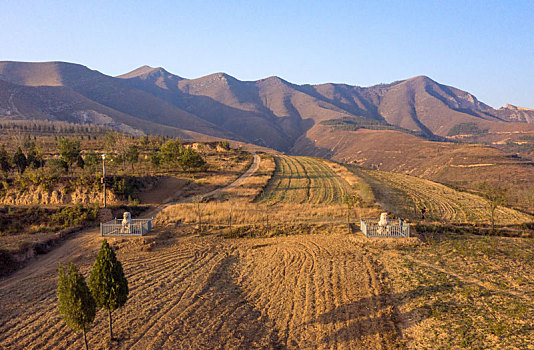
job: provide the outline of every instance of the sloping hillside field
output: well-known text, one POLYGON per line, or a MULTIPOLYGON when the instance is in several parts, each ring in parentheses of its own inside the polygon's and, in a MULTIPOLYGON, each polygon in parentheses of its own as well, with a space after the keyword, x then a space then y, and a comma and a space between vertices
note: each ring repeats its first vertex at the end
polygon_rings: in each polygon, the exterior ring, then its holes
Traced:
MULTIPOLYGON (((458 191, 447 186, 413 176, 383 171, 365 169, 353 166, 348 167, 358 175, 366 179, 377 193, 377 198, 385 207, 399 215, 415 218, 420 216, 419 210, 423 207, 427 209, 426 217, 433 220, 454 223, 489 223, 490 219, 487 202, 479 196, 466 192, 458 191)), ((501 225, 517 224, 534 221, 531 216, 510 208, 498 207, 495 214, 496 222, 501 225)))
MULTIPOLYGON (((329 348, 338 346, 389 349, 398 347, 398 337, 395 327, 393 309, 388 306, 379 277, 368 257, 354 250, 346 235, 294 236, 286 238, 243 240, 222 240, 216 237, 177 237, 168 231, 152 251, 143 251, 145 246, 138 240, 116 240, 115 245, 129 281, 130 299, 124 309, 114 313, 114 328, 122 349, 171 349, 182 348, 211 349, 234 348, 329 348)), ((4 304, 0 320, 0 348, 82 348, 83 340, 68 329, 58 314, 55 300, 56 270, 54 264, 36 279, 25 278, 16 283, 0 286, 0 298, 12 301, 4 304)), ((106 314, 99 313, 96 324, 88 333, 90 348, 107 347, 107 330, 106 314)), ((84 274, 88 274, 91 260, 86 258, 76 262, 82 265, 84 274)), ((97 239, 92 246, 92 254, 96 254, 97 239)))
POLYGON ((342 203, 343 197, 353 191, 347 181, 335 174, 329 166, 323 160, 306 157, 282 156, 274 156, 276 166, 274 174, 264 191, 263 195, 260 197, 259 202, 280 203, 303 203, 326 204, 338 204, 342 203))
MULTIPOLYGON (((513 348, 514 344, 528 344, 534 341, 529 315, 533 312, 532 287, 532 247, 527 239, 504 240, 498 237, 465 236, 444 244, 421 245, 414 239, 388 241, 371 240, 330 230, 322 234, 243 239, 224 239, 220 237, 191 235, 171 227, 157 230, 156 236, 135 240, 111 239, 129 281, 130 295, 125 307, 113 313, 116 341, 111 344, 112 349, 169 349, 184 348, 207 349, 373 349, 470 348, 513 348), (510 263, 516 255, 520 260, 510 263)), ((58 259, 41 261, 38 271, 30 267, 0 282, 0 298, 3 302, 0 314, 0 348, 13 349, 83 348, 83 338, 68 329, 58 314, 56 296, 57 262, 74 260, 87 277, 101 241, 95 234, 89 242, 70 241, 71 254, 58 259)), ((108 348, 107 313, 98 312, 95 324, 88 332, 89 348, 108 348)))

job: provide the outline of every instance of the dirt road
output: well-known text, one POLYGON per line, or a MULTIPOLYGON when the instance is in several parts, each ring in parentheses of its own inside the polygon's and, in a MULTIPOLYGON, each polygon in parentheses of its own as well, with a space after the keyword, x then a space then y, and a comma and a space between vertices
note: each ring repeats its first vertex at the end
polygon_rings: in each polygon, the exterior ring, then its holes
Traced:
MULTIPOLYGON (((226 186, 212 191, 205 194, 201 195, 202 198, 207 198, 215 195, 220 192, 234 188, 239 186, 258 170, 261 160, 260 156, 253 152, 253 161, 249 169, 244 173, 240 177, 230 184, 226 186)), ((179 202, 185 203, 190 202, 192 198, 189 198, 179 202)))

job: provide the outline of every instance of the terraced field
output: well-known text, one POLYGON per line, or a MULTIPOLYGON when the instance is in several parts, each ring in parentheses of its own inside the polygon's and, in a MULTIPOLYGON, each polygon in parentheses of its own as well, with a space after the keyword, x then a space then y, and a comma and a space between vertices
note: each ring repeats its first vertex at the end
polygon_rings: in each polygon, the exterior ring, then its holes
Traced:
POLYGON ((335 174, 329 166, 322 160, 306 157, 287 156, 283 155, 274 157, 276 168, 274 173, 258 202, 279 203, 302 203, 325 204, 337 204, 341 203, 343 196, 354 191, 350 185, 342 178, 335 174))
MULTIPOLYGON (((416 177, 397 173, 373 170, 366 170, 355 167, 350 167, 356 174, 366 179, 377 193, 377 197, 384 207, 401 215, 415 218, 419 217, 418 208, 426 207, 428 211, 427 217, 434 220, 456 223, 489 223, 490 219, 488 214, 487 203, 483 198, 474 194, 458 191, 444 185, 416 177)), ((496 223, 504 225, 530 222, 534 220, 531 216, 509 208, 499 207, 496 212, 496 223)))

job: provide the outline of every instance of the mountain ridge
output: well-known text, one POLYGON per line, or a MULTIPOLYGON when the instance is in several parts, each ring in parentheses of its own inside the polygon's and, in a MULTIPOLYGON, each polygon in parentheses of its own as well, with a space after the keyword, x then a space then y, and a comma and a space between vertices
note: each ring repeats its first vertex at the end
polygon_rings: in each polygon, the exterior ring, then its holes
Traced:
POLYGON ((522 131, 534 131, 534 110, 510 105, 496 109, 480 101, 472 94, 454 87, 441 84, 424 75, 384 84, 363 87, 340 83, 309 84, 297 85, 276 76, 250 81, 243 81, 221 72, 193 79, 183 78, 160 67, 141 66, 127 73, 112 77, 78 64, 65 62, 25 62, 1 61, 0 66, 0 80, 17 85, 0 94, 0 113, 6 118, 59 118, 76 122, 75 116, 94 112, 108 116, 114 124, 132 127, 138 132, 152 132, 157 124, 160 133, 173 129, 186 130, 215 137, 232 139, 252 143, 286 152, 292 149, 300 138, 305 137, 323 122, 331 120, 358 120, 359 127, 368 128, 377 123, 407 130, 428 138, 449 137, 452 132, 471 130, 496 134, 512 129, 522 131), (57 96, 59 92, 43 94, 47 98, 25 98, 24 93, 34 96, 36 91, 29 93, 28 87, 42 89, 54 87, 63 89, 63 96, 72 95, 73 103, 68 111, 63 107, 67 102, 57 96), (15 108, 14 101, 27 108, 15 108), (62 114, 53 111, 63 108, 62 114), (33 111, 25 113, 20 110, 33 111))

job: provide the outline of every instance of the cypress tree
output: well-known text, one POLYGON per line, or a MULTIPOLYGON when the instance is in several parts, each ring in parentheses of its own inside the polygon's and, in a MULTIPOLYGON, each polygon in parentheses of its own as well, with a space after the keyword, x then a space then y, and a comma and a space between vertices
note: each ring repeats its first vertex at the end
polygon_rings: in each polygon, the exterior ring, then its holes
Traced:
POLYGON ((83 330, 84 341, 86 349, 88 349, 86 334, 87 328, 93 323, 96 312, 96 304, 87 285, 83 276, 71 262, 69 264, 66 272, 63 265, 59 264, 59 276, 57 293, 58 301, 58 309, 60 313, 69 327, 76 331, 83 330))
POLYGON ((118 261, 114 252, 106 240, 104 240, 90 275, 89 282, 89 287, 98 307, 99 308, 108 310, 109 317, 110 339, 113 340, 112 323, 112 312, 126 303, 129 291, 128 287, 128 283, 123 271, 122 264, 118 261))

